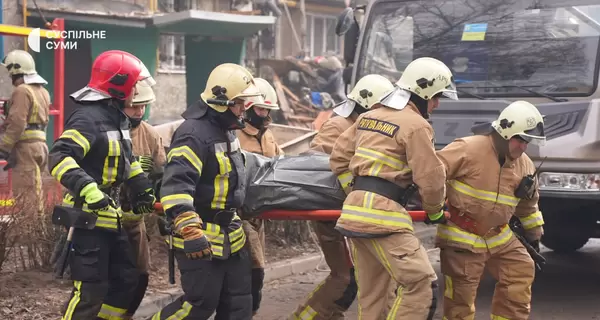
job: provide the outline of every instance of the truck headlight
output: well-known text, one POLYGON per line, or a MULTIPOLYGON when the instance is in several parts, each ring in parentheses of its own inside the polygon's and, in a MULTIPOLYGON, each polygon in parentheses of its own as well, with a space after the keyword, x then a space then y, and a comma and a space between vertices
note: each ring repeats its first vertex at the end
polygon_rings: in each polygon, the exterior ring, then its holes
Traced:
POLYGON ((582 174, 562 173, 544 172, 539 174, 539 183, 541 189, 557 189, 578 191, 600 191, 600 174, 582 174))

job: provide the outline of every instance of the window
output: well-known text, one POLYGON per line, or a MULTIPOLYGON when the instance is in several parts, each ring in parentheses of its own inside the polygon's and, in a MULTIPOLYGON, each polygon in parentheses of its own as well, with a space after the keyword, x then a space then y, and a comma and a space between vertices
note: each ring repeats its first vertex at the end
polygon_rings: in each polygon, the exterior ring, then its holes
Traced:
POLYGON ((185 39, 184 35, 162 34, 161 33, 159 41, 159 71, 172 72, 185 72, 185 39))
POLYGON ((341 37, 339 37, 335 34, 336 16, 330 16, 311 14, 307 14, 307 40, 309 43, 309 52, 310 56, 320 56, 327 52, 341 53, 341 37))

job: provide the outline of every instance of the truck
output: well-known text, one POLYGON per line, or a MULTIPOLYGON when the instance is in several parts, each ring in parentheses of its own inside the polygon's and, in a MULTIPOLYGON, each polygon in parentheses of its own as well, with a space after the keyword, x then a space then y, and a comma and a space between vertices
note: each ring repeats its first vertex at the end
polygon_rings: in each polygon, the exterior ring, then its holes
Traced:
POLYGON ((434 57, 446 63, 452 71, 460 100, 443 99, 429 120, 435 131, 435 147, 442 148, 456 138, 471 135, 473 127, 495 120, 503 108, 513 101, 524 100, 536 105, 544 117, 547 140, 544 146, 529 145, 527 153, 538 166, 544 160, 538 177, 540 192, 539 206, 545 221, 542 244, 558 253, 569 253, 579 250, 592 238, 600 238, 600 93, 599 86, 600 64, 600 3, 596 0, 373 0, 365 4, 352 4, 339 15, 335 32, 344 38, 344 58, 347 63, 343 78, 349 88, 366 74, 381 74, 393 81, 397 80, 408 63, 419 57, 434 57))

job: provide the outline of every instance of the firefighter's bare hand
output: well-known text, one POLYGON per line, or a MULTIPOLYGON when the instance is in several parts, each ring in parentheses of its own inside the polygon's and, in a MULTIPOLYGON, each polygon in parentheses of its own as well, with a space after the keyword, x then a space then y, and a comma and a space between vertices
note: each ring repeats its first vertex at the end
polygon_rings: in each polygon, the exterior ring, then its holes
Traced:
POLYGON ((435 214, 429 214, 427 215, 425 220, 424 223, 428 225, 443 224, 445 224, 447 221, 444 212, 444 210, 441 210, 439 213, 435 214))
POLYGON ((212 255, 212 252, 210 243, 200 227, 196 226, 189 226, 183 228, 180 232, 184 240, 184 251, 189 259, 195 260, 196 259, 211 259, 212 255))

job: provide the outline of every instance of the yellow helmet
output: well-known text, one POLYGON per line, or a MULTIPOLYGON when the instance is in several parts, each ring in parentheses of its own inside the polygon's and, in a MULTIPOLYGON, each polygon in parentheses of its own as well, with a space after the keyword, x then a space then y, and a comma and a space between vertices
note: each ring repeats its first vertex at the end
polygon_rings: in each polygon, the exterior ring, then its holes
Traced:
POLYGON ((35 67, 35 62, 32 56, 27 52, 23 50, 13 50, 7 54, 1 64, 8 69, 9 75, 22 75, 37 74, 35 67))
POLYGON ((245 68, 239 65, 231 63, 226 63, 217 66, 211 72, 208 78, 204 92, 203 91, 200 98, 212 108, 221 113, 227 111, 228 107, 221 105, 208 103, 208 99, 223 100, 227 100, 231 101, 237 98, 243 99, 253 103, 265 103, 251 73, 245 68))
POLYGON ((449 98, 454 100, 458 100, 452 72, 444 63, 436 59, 428 57, 423 57, 414 60, 406 67, 396 85, 400 88, 413 93, 425 100, 430 100, 436 95, 440 93, 449 98))
POLYGON ((546 138, 544 132, 544 124, 543 117, 534 105, 525 101, 515 101, 507 106, 500 114, 497 120, 492 122, 492 127, 506 140, 508 140, 515 136, 518 136, 524 140, 539 145, 545 144, 546 138))
POLYGON ((252 102, 248 105, 246 109, 248 109, 254 106, 261 107, 266 109, 275 110, 279 110, 278 102, 278 98, 275 90, 268 81, 262 78, 254 78, 255 83, 262 95, 264 101, 263 103, 257 102, 252 102))
POLYGON ((348 99, 335 108, 333 111, 337 114, 343 117, 347 117, 354 111, 356 104, 368 110, 374 105, 380 102, 381 99, 387 94, 394 90, 394 85, 390 80, 380 75, 374 74, 370 74, 361 78, 356 84, 352 90, 347 96, 348 99))
POLYGON ((132 105, 146 105, 155 102, 156 98, 153 89, 148 85, 142 82, 138 82, 135 86, 136 89, 134 97, 132 103, 132 105))

